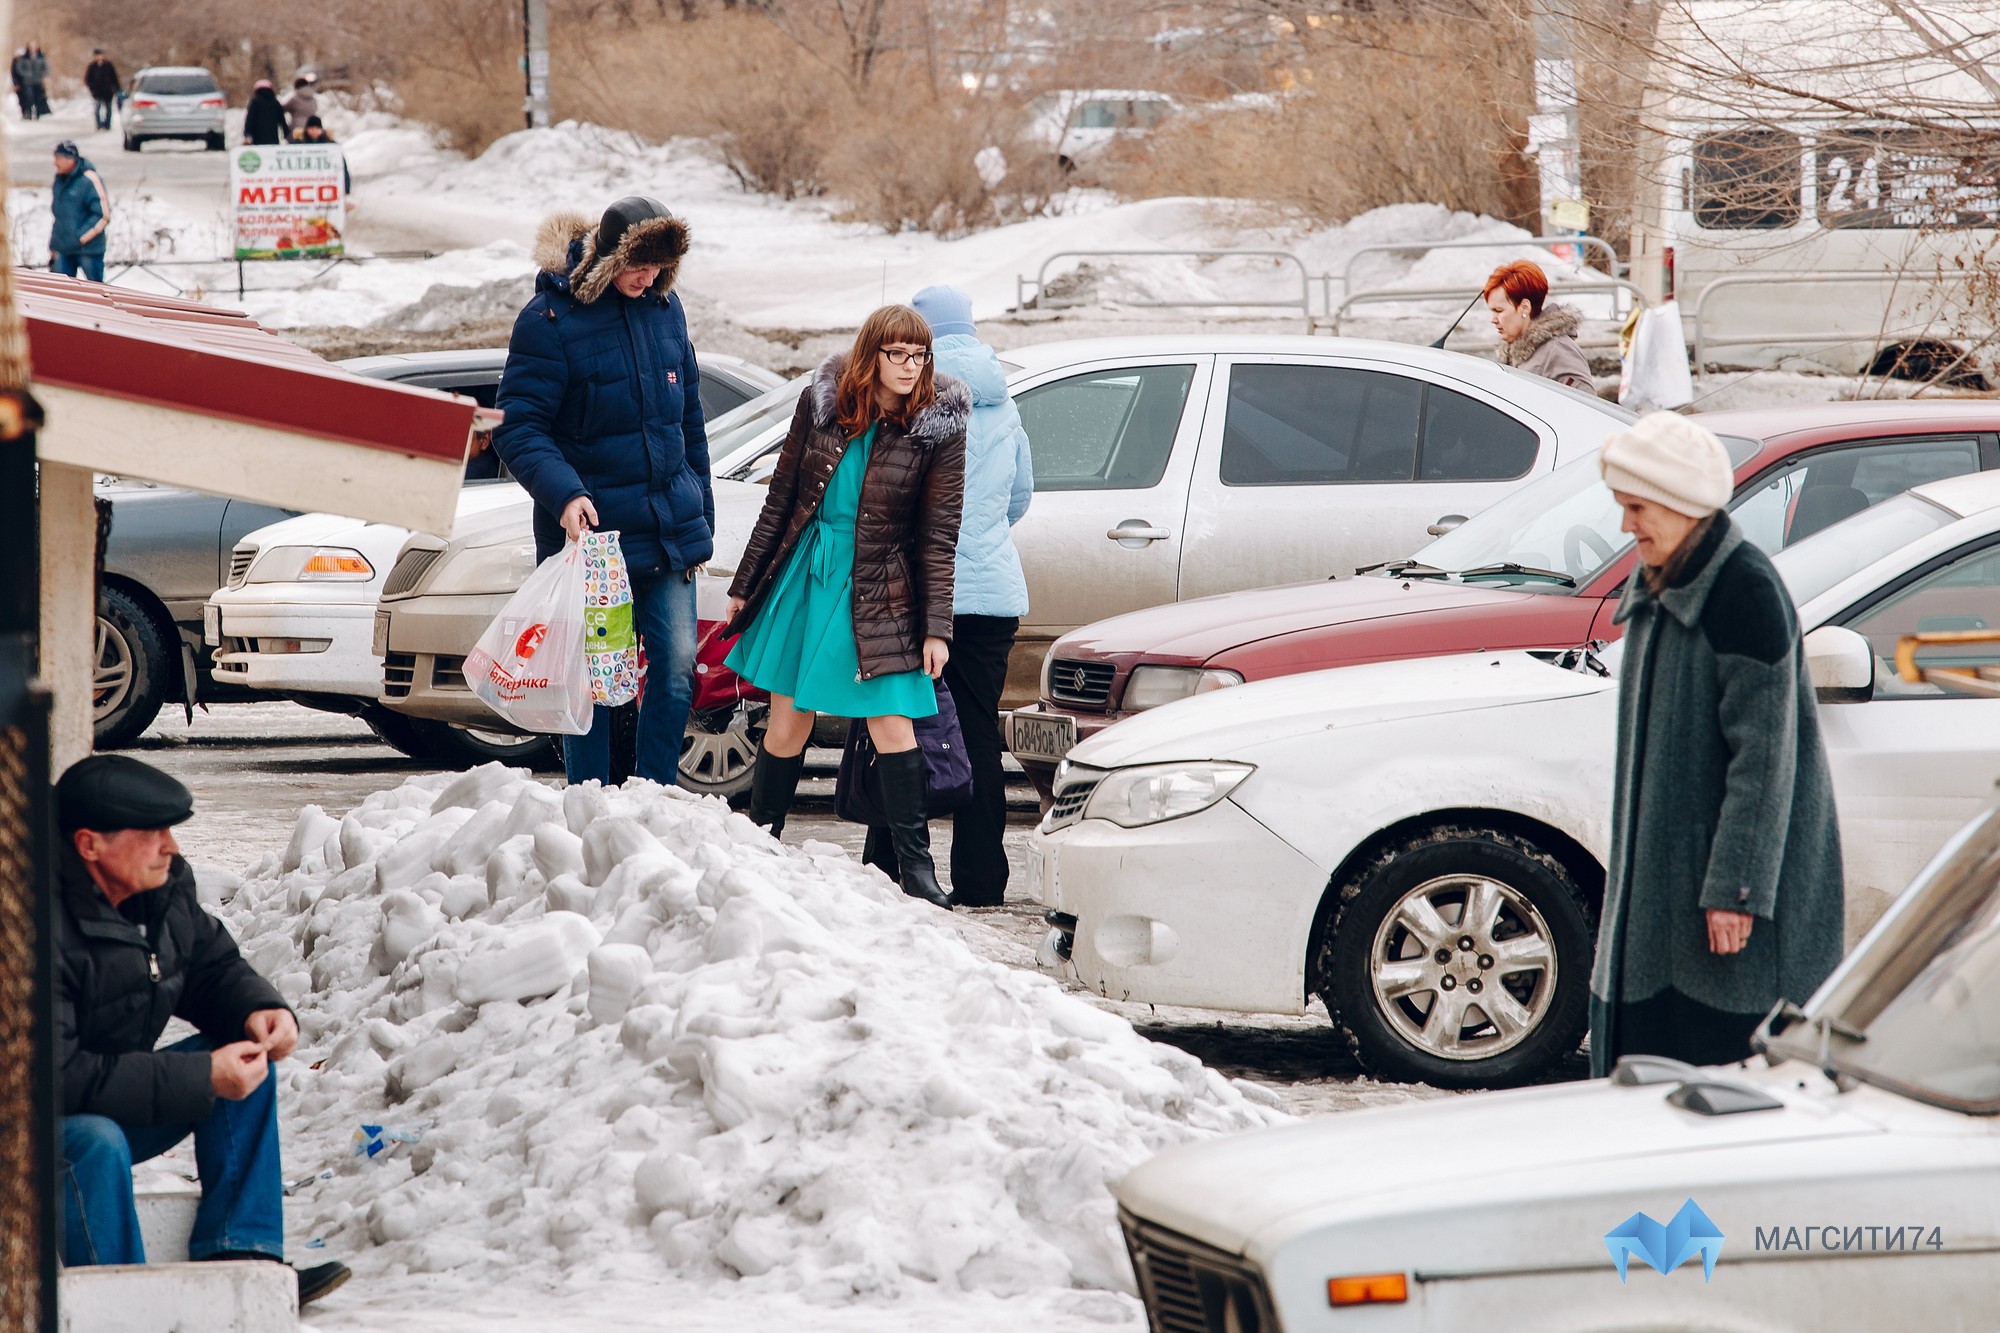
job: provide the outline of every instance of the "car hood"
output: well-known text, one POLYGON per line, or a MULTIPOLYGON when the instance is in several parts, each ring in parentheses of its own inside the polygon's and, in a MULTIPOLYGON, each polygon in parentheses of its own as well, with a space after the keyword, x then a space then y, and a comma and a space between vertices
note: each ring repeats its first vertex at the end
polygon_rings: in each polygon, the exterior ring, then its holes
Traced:
MULTIPOLYGON (((1706 1199, 1751 1157, 1775 1166, 1793 1145, 1883 1137, 1885 1132, 1812 1072, 1808 1080, 1795 1063, 1776 1070, 1733 1068, 1706 1071, 1714 1079, 1758 1088, 1782 1102, 1782 1109, 1704 1116, 1669 1103, 1674 1083, 1622 1088, 1603 1081, 1458 1097, 1344 1113, 1168 1150, 1136 1168, 1116 1187, 1120 1202, 1139 1216, 1233 1253, 1274 1249, 1305 1230, 1365 1228, 1390 1218, 1503 1206, 1520 1216, 1529 1208, 1616 1194, 1655 1181, 1679 1182, 1663 1222, 1689 1190, 1706 1199)), ((1425 1249, 1423 1264, 1443 1269, 1481 1261, 1527 1263, 1556 1256, 1506 1253, 1515 1237, 1502 1225, 1457 1244, 1425 1249)), ((1587 1206, 1573 1241, 1585 1261, 1604 1262, 1603 1232, 1630 1216, 1614 1207, 1601 1216, 1587 1206)))
MULTIPOLYGON (((503 484, 477 488, 494 493, 490 497, 481 495, 479 508, 469 510, 462 496, 453 547, 484 547, 532 540, 533 502, 518 485, 503 484)), ((768 491, 762 486, 719 479, 713 482, 716 516, 715 565, 733 571, 768 491)))
MULTIPOLYGON (((337 545, 359 550, 377 566, 392 562, 411 530, 395 525, 369 522, 338 514, 310 513, 276 522, 249 534, 242 540, 261 549, 305 545, 337 545)), ((458 497, 455 529, 464 530, 491 514, 509 514, 527 503, 524 490, 512 483, 484 483, 465 486, 458 497)))
POLYGON ((1251 757, 1260 746, 1309 732, 1590 694, 1613 687, 1612 680, 1557 667, 1527 652, 1501 652, 1367 664, 1282 677, 1217 690, 1130 716, 1078 744, 1069 754, 1072 762, 1101 768, 1175 760, 1251 757))

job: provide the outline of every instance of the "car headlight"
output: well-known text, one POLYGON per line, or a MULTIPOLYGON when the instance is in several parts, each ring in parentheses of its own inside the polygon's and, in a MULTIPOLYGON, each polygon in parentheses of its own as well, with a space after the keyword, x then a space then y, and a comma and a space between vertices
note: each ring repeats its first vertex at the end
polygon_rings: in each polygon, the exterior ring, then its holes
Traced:
POLYGON ((286 546, 270 548, 257 559, 246 580, 250 583, 301 582, 365 582, 373 578, 375 573, 372 565, 361 552, 350 548, 329 547, 286 546))
POLYGON ((1166 666, 1140 666, 1132 672, 1125 689, 1121 705, 1122 712, 1142 711, 1195 695, 1244 683, 1243 675, 1229 670, 1166 666))
POLYGON ((1226 797, 1254 771, 1253 765, 1222 761, 1203 761, 1137 766, 1109 771, 1091 794, 1082 816, 1087 819, 1104 819, 1124 827, 1139 827, 1203 812, 1226 797))
POLYGON ((462 548, 448 553, 435 570, 426 589, 426 593, 449 594, 514 593, 536 566, 534 543, 530 540, 511 544, 462 548))

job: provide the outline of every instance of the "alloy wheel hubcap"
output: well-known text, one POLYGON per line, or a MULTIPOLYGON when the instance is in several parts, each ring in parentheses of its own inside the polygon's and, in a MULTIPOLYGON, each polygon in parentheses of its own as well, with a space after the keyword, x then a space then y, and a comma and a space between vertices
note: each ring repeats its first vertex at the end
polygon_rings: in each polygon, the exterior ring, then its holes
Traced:
POLYGON ((1491 1058, 1518 1045, 1539 1027, 1552 1001, 1557 977, 1556 952, 1549 927, 1528 898, 1507 884, 1480 876, 1454 875, 1432 879, 1407 891, 1377 929, 1370 957, 1371 977, 1378 1008, 1399 1036, 1427 1054, 1459 1062, 1491 1058))
POLYGON ((717 786, 737 780, 754 765, 761 729, 752 729, 745 709, 731 711, 725 726, 712 730, 705 727, 703 718, 694 715, 684 736, 679 763, 679 772, 683 778, 703 786, 717 786))
POLYGON ((124 703, 132 686, 134 666, 131 648, 124 635, 101 615, 96 622, 96 650, 93 677, 93 721, 102 721, 124 703))

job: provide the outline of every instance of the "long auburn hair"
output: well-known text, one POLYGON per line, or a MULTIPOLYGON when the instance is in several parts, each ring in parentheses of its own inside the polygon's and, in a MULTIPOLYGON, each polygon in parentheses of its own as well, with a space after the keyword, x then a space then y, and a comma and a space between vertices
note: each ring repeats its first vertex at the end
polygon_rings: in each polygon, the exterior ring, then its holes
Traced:
POLYGON ((935 362, 926 362, 914 388, 895 409, 884 413, 877 401, 878 352, 891 343, 918 344, 929 350, 932 346, 932 331, 922 315, 910 306, 897 304, 878 308, 861 324, 849 356, 837 382, 835 404, 838 424, 847 437, 857 437, 881 416, 904 428, 935 400, 935 362))

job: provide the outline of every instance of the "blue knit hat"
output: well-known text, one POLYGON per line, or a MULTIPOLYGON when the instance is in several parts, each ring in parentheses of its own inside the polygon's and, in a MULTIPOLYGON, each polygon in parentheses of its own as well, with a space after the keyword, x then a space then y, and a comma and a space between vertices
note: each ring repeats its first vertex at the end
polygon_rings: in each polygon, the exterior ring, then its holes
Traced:
POLYGON ((957 334, 971 336, 975 334, 970 297, 961 290, 951 285, 932 285, 918 292, 910 302, 931 327, 934 338, 957 334))

